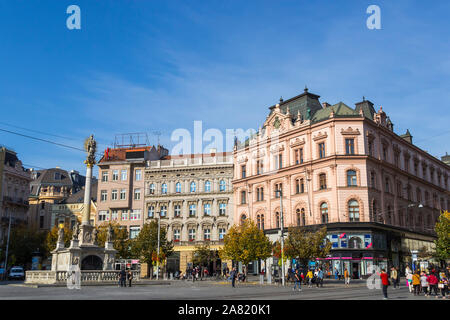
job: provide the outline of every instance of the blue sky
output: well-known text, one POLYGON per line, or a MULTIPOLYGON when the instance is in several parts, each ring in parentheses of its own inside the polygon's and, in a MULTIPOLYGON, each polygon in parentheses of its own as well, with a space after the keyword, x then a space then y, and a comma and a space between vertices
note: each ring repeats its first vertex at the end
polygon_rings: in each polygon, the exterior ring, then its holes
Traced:
MULTIPOLYGON (((352 107, 365 96, 378 108, 381 104, 394 123, 396 132, 402 134, 409 128, 417 145, 439 158, 450 150, 449 108, 450 94, 450 1, 331 1, 224 1, 130 1, 38 0, 18 1, 0 0, 0 128, 15 131, 58 142, 81 147, 85 137, 94 132, 101 151, 113 142, 115 133, 148 132, 151 143, 158 143, 154 131, 161 131, 161 144, 171 147, 170 135, 175 128, 193 129, 193 120, 203 120, 203 130, 210 128, 256 128, 261 125, 268 113, 267 107, 276 103, 281 96, 286 99, 301 93, 305 85, 324 102, 335 103, 342 101, 352 107), (66 7, 76 3, 81 9, 81 30, 68 30, 66 26, 66 7), (381 30, 369 30, 366 26, 367 6, 375 4, 381 7, 381 30), (25 128, 60 136, 56 137, 18 128, 25 128)), ((25 164, 42 167, 60 167, 83 171, 83 153, 0 132, 0 142, 15 149, 25 164)))

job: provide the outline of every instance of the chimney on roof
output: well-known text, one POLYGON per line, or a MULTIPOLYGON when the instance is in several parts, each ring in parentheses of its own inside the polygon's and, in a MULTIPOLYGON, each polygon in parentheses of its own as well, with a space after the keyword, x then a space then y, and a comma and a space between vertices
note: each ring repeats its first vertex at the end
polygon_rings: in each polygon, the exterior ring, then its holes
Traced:
POLYGON ((323 102, 322 104, 323 108, 328 108, 326 107, 332 106, 327 102, 323 102))
POLYGON ((210 151, 211 155, 215 155, 217 151, 217 149, 215 148, 211 148, 210 151))

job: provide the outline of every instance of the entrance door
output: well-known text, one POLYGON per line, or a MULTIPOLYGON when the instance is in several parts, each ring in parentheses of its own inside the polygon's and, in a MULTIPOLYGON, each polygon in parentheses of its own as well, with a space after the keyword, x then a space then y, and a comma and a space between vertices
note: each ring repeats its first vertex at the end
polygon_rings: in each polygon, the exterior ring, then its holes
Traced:
POLYGON ((359 264, 361 263, 356 262, 352 262, 352 278, 354 279, 358 279, 360 278, 359 269, 359 264))

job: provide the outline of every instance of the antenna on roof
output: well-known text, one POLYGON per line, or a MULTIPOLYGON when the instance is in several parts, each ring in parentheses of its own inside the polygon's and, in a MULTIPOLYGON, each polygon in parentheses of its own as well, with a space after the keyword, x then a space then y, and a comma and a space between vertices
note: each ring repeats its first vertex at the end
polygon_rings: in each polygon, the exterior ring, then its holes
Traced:
POLYGON ((159 146, 160 145, 160 141, 161 131, 153 131, 153 134, 157 136, 157 140, 159 146))

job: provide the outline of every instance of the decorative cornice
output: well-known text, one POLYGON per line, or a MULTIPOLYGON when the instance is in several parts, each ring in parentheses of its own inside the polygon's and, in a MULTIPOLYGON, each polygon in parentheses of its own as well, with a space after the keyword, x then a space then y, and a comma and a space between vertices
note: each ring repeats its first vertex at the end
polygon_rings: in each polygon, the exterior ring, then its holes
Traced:
POLYGON ((324 133, 320 132, 314 137, 313 138, 314 142, 315 141, 327 138, 328 136, 326 132, 324 133))
POLYGON ((350 127, 346 128, 348 129, 341 129, 341 134, 344 135, 359 135, 361 134, 358 128, 355 129, 357 130, 355 130, 350 127))
POLYGON ((305 144, 305 138, 301 139, 297 137, 297 138, 291 140, 290 145, 292 147, 300 146, 305 144))

